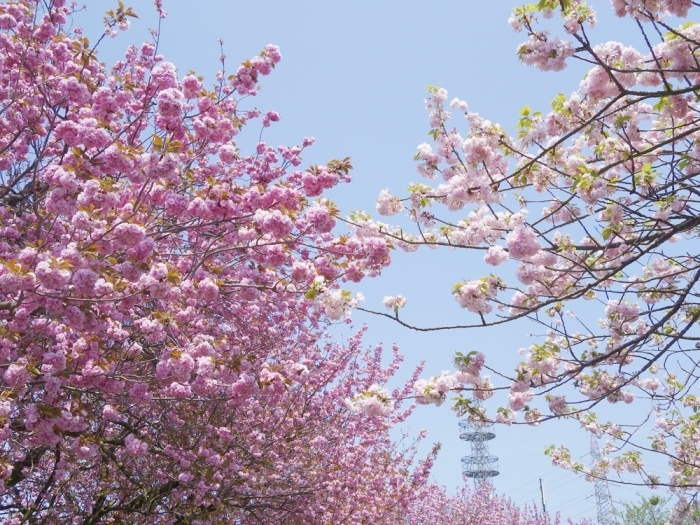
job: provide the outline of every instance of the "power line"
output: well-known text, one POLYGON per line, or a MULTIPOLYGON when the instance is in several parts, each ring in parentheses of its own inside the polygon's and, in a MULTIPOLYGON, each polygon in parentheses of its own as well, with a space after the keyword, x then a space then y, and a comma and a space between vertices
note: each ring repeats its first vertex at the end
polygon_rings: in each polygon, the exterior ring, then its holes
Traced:
MULTIPOLYGON (((569 471, 565 470, 560 467, 554 467, 549 470, 543 474, 541 474, 530 479, 521 485, 508 491, 503 494, 505 495, 509 495, 518 490, 532 483, 536 482, 539 477, 543 477, 544 478, 555 472, 563 472, 563 476, 560 477, 554 480, 549 480, 549 483, 555 483, 560 480, 565 478, 570 475, 577 476, 569 471)), ((527 470, 529 466, 536 464, 542 460, 538 459, 530 462, 525 465, 520 467, 521 470, 527 470)), ((579 460, 590 454, 587 452, 575 459, 579 460)))
POLYGON ((592 510, 596 508, 596 506, 592 506, 570 517, 572 519, 583 514, 592 510))

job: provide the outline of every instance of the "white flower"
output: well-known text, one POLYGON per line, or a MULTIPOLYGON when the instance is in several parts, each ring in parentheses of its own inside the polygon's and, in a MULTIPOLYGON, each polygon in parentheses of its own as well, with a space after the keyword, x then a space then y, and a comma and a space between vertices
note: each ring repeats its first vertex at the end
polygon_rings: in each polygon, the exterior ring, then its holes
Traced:
POLYGON ((384 416, 390 414, 394 408, 394 404, 387 389, 374 384, 366 391, 356 395, 351 399, 345 399, 345 406, 353 413, 361 413, 367 416, 372 417, 384 416))
POLYGON ((391 195, 387 189, 381 191, 377 201, 376 207, 377 211, 380 215, 387 216, 394 215, 402 211, 404 208, 400 201, 397 197, 391 195))
POLYGON ((383 300, 384 306, 388 309, 398 310, 399 308, 403 308, 407 303, 407 299, 401 295, 395 296, 397 297, 391 296, 385 296, 383 300))

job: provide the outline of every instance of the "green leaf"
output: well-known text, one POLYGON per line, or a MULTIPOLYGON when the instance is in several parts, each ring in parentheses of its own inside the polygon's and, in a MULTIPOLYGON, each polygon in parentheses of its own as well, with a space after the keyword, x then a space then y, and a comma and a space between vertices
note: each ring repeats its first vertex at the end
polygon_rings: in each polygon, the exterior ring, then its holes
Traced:
POLYGON ((564 94, 560 93, 556 95, 556 96, 551 102, 551 107, 556 111, 562 111, 567 100, 567 98, 564 94))
POLYGON ((670 102, 668 97, 664 96, 661 96, 658 101, 653 107, 654 110, 658 112, 663 110, 666 106, 670 105, 670 102))
POLYGON ((623 115, 621 114, 616 117, 615 122, 615 126, 619 128, 621 127, 632 118, 631 115, 623 115))

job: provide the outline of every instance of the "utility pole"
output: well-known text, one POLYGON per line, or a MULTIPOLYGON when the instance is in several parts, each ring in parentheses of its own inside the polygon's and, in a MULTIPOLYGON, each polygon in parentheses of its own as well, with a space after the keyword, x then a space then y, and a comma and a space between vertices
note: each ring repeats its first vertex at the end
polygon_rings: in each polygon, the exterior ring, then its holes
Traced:
POLYGON ((539 480, 540 486, 541 498, 543 514, 546 514, 546 509, 545 492, 544 483, 541 477, 539 480))

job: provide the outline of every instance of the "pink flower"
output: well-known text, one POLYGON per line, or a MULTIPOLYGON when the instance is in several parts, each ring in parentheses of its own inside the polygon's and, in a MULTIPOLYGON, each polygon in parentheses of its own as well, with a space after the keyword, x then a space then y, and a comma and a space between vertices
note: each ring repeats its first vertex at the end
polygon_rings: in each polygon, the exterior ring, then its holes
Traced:
POLYGON ((12 404, 7 400, 0 400, 0 418, 3 418, 9 415, 12 411, 12 404))
POLYGON ((133 434, 128 434, 124 440, 126 449, 129 454, 135 457, 141 457, 145 455, 148 451, 148 445, 144 442, 135 437, 133 434))
POLYGON ((376 208, 378 213, 385 216, 394 215, 402 211, 404 208, 398 198, 391 195, 387 189, 381 191, 376 204, 376 208))
POLYGON ((395 297, 391 296, 384 297, 383 302, 384 306, 388 309, 392 310, 404 307, 407 303, 407 299, 401 295, 395 297))
POLYGON ((569 411, 569 407, 566 401, 565 396, 551 396, 548 405, 551 411, 555 414, 565 414, 569 411))
POLYGON ((368 417, 379 417, 388 415, 393 411, 394 405, 387 389, 373 383, 368 390, 360 394, 355 395, 352 399, 345 399, 345 406, 353 413, 361 413, 368 417))
POLYGON ((72 284, 77 292, 83 294, 88 294, 92 292, 99 277, 94 271, 88 268, 78 269, 73 275, 72 284))
POLYGON ((87 119, 82 119, 80 123, 80 140, 86 148, 101 148, 110 143, 112 139, 107 131, 100 127, 96 119, 89 118, 87 119))
POLYGON ((199 282, 198 287, 199 296, 206 301, 212 301, 216 300, 219 296, 219 288, 211 278, 207 278, 199 282))
POLYGON ((311 224, 318 233, 326 233, 331 231, 337 222, 326 206, 315 204, 306 211, 305 217, 311 224))
POLYGON ((268 44, 265 48, 265 52, 268 58, 274 63, 279 63, 282 58, 279 47, 273 44, 268 44))
POLYGON ((527 403, 533 399, 534 394, 531 390, 519 391, 511 389, 511 391, 508 396, 509 400, 509 405, 511 409, 515 411, 519 411, 523 409, 527 403))
POLYGON ((143 383, 135 383, 129 390, 129 395, 130 399, 138 402, 142 402, 149 401, 152 397, 149 391, 147 384, 143 383))
POLYGON ((489 277, 473 281, 467 281, 463 283, 459 283, 453 287, 452 293, 460 306, 467 309, 472 312, 485 314, 492 311, 492 306, 488 303, 495 298, 502 285, 499 279, 494 277, 489 277))
POLYGON ((692 0, 666 0, 666 7, 668 12, 680 18, 685 18, 688 14, 688 12, 692 5, 692 0))
POLYGON ((650 390, 655 391, 660 387, 660 382, 658 378, 647 378, 639 380, 639 386, 650 390))
POLYGON ((302 182, 306 196, 312 197, 320 195, 324 189, 329 189, 335 186, 339 181, 339 177, 335 174, 328 171, 321 166, 316 172, 306 172, 302 177, 302 182))
POLYGON ((496 266, 501 264, 509 259, 509 254, 501 246, 495 245, 488 248, 487 252, 484 257, 484 261, 489 265, 496 266))
POLYGON ((363 239, 362 246, 362 251, 368 265, 373 266, 386 266, 389 264, 390 260, 389 248, 387 246, 387 241, 385 238, 373 237, 363 239))
POLYGON ((283 238, 291 233, 294 226, 292 221, 289 217, 278 210, 267 211, 265 210, 257 210, 254 216, 254 219, 262 232, 270 234, 275 239, 283 238))
POLYGON ((462 148, 465 154, 465 159, 467 162, 474 163, 484 162, 492 156, 493 154, 491 142, 487 138, 481 137, 472 137, 463 141, 462 148))
POLYGON ((38 263, 35 269, 35 274, 38 280, 48 289, 61 289, 69 283, 71 277, 71 273, 69 269, 53 268, 46 260, 38 263))
POLYGON ((177 83, 176 70, 175 66, 171 63, 167 62, 162 62, 154 67, 151 73, 151 79, 158 88, 160 90, 176 87, 177 83))
POLYGON ((566 66, 566 59, 574 55, 574 48, 570 42, 561 40, 557 37, 549 37, 546 32, 540 32, 535 35, 532 35, 529 40, 518 47, 518 54, 521 60, 528 65, 532 65, 544 71, 562 71, 566 66))
POLYGON ((137 224, 124 222, 124 223, 119 224, 111 231, 119 245, 123 247, 131 247, 143 241, 146 235, 144 228, 137 224))
POLYGON ((13 28, 17 25, 17 21, 12 15, 8 14, 2 14, 0 17, 0 29, 5 30, 9 30, 13 28))
POLYGON ((59 88, 63 93, 68 102, 79 105, 87 101, 90 97, 90 93, 84 83, 79 82, 77 78, 73 77, 60 80, 59 88))
POLYGON ((456 368, 460 371, 468 374, 475 377, 478 377, 485 362, 485 357, 483 353, 478 352, 474 352, 469 355, 467 359, 465 364, 465 360, 458 360, 456 363, 456 368))
POLYGON ((188 99, 196 98, 198 96, 198 92, 202 89, 202 84, 200 80, 193 74, 189 74, 183 78, 182 83, 183 88, 184 92, 184 96, 188 99))
POLYGON ((268 128, 271 122, 276 122, 280 120, 280 117, 278 113, 273 111, 268 111, 263 118, 263 126, 268 128))
POLYGON ((291 277, 294 281, 301 282, 308 280, 312 276, 316 276, 312 266, 308 263, 298 261, 293 264, 290 273, 291 277))
POLYGON ((233 164, 237 158, 236 149, 232 144, 226 144, 219 147, 218 154, 221 161, 227 164, 233 164))
POLYGON ((3 380, 12 387, 22 387, 29 378, 29 374, 26 369, 26 363, 20 363, 13 363, 8 366, 3 375, 3 380))
POLYGON ((112 91, 106 87, 100 87, 92 94, 92 100, 93 112, 98 114, 103 117, 107 117, 111 114, 117 113, 121 108, 112 91))
POLYGON ((506 244, 511 258, 522 260, 534 255, 542 248, 537 239, 537 233, 531 228, 527 226, 517 226, 513 231, 506 236, 506 244))
POLYGON ((182 92, 174 88, 169 88, 161 91, 158 95, 157 104, 159 113, 163 116, 169 118, 179 118, 182 113, 184 105, 182 98, 183 96, 182 92))
POLYGON ((80 142, 80 130, 79 125, 72 121, 62 121, 56 127, 54 133, 57 138, 61 139, 70 146, 77 146, 80 142))
POLYGON ((596 66, 589 71, 585 79, 581 84, 581 88, 585 90, 591 97, 598 98, 603 98, 617 95, 620 91, 618 86, 613 81, 607 71, 600 66, 596 66))
POLYGON ((123 416, 111 405, 107 404, 103 407, 102 415, 106 421, 118 422, 123 420, 123 416))

